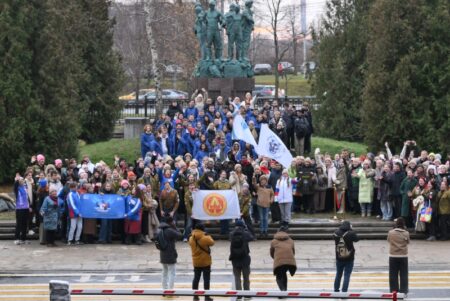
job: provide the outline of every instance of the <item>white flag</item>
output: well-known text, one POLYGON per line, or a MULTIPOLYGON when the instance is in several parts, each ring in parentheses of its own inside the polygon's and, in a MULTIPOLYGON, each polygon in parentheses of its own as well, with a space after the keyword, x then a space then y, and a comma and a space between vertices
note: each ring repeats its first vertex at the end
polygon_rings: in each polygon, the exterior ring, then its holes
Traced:
POLYGON ((258 146, 256 148, 256 152, 260 155, 268 157, 277 161, 286 168, 289 168, 293 160, 293 156, 280 138, 269 128, 267 124, 262 124, 261 127, 258 146))
POLYGON ((233 125, 232 136, 233 139, 238 140, 236 139, 242 140, 252 145, 256 148, 257 144, 246 122, 242 117, 242 116, 238 114, 238 115, 234 116, 233 125))
POLYGON ((192 218, 200 220, 214 220, 235 219, 240 218, 240 208, 237 193, 233 190, 199 190, 192 193, 193 199, 192 218))

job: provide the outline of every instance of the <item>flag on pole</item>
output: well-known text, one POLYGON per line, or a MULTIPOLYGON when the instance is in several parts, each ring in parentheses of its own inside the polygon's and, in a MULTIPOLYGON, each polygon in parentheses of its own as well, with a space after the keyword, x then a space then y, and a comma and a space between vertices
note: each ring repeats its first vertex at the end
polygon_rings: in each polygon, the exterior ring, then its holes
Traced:
POLYGON ((233 139, 238 140, 242 140, 252 145, 256 148, 257 144, 246 122, 242 117, 242 116, 238 114, 238 115, 234 116, 233 124, 232 137, 233 139))
POLYGON ((200 220, 219 220, 240 218, 240 208, 237 193, 233 190, 200 190, 193 192, 193 199, 192 218, 200 220))
POLYGON ((258 146, 256 148, 256 152, 260 155, 268 157, 277 161, 286 168, 289 168, 293 160, 293 156, 280 138, 269 128, 267 124, 262 124, 261 127, 258 146))

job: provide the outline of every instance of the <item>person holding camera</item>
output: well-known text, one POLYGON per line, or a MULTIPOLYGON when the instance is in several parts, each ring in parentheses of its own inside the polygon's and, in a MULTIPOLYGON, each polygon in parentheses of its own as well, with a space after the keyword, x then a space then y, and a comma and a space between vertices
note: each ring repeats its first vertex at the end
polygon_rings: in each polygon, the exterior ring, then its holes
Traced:
POLYGON ((400 217, 396 219, 395 228, 389 231, 387 239, 390 245, 389 254, 389 281, 390 291, 393 292, 408 293, 408 245, 410 242, 410 237, 409 233, 405 228, 405 223, 404 218, 400 217), (399 278, 400 280, 400 286, 399 283, 399 278))
POLYGON ((173 289, 176 271, 176 266, 178 254, 176 248, 176 241, 182 239, 182 234, 176 227, 173 217, 168 214, 166 214, 162 219, 159 227, 159 231, 162 231, 166 245, 164 249, 160 249, 160 261, 163 267, 162 282, 162 289, 173 289))

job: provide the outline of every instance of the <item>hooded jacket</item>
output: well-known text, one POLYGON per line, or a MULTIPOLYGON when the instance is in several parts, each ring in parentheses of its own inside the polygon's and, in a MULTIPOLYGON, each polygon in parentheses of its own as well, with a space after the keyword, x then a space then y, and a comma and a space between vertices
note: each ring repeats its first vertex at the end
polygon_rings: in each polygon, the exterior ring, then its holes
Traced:
POLYGON ((335 252, 336 260, 343 262, 353 261, 354 260, 355 252, 354 243, 359 241, 359 239, 355 231, 352 230, 350 222, 346 221, 344 221, 340 227, 334 232, 333 237, 335 241, 335 245, 337 246, 341 237, 346 233, 347 233, 344 238, 345 243, 347 247, 347 248, 351 253, 349 257, 344 259, 338 257, 337 251, 335 252))
POLYGON ((271 256, 274 260, 273 266, 274 274, 276 269, 282 266, 288 266, 294 269, 294 270, 291 274, 295 273, 296 268, 295 251, 295 247, 294 242, 285 231, 278 231, 275 235, 271 243, 270 252, 271 256))
POLYGON ((182 238, 181 232, 174 227, 164 222, 161 222, 159 229, 164 232, 164 237, 167 242, 167 248, 164 250, 160 250, 160 262, 163 264, 176 264, 178 255, 175 247, 176 241, 182 238))
POLYGON ((210 247, 214 245, 214 241, 212 237, 208 235, 203 231, 198 229, 194 229, 189 239, 189 244, 191 248, 192 254, 192 262, 194 268, 206 267, 211 266, 212 262, 210 251, 210 247))

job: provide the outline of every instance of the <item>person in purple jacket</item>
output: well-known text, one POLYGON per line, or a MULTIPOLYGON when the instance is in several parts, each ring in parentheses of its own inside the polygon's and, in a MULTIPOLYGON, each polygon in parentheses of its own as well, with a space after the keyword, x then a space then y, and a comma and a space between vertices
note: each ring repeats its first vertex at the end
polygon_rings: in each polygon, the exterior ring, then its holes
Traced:
POLYGON ((14 186, 14 191, 16 199, 16 220, 15 239, 14 243, 17 245, 26 244, 27 227, 29 216, 29 214, 31 211, 26 185, 23 177, 18 174, 16 174, 14 186))

